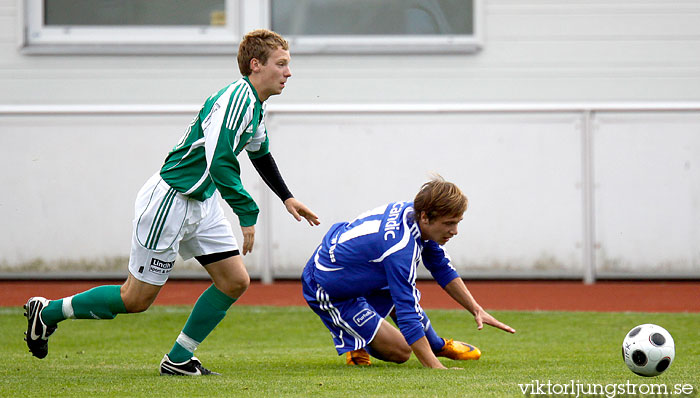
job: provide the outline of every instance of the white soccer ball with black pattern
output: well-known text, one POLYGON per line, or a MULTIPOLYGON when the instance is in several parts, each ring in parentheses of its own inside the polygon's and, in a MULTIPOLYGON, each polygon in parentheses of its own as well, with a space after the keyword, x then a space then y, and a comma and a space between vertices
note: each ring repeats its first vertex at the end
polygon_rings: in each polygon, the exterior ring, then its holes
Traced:
POLYGON ((643 324, 633 328, 626 336, 622 345, 622 353, 624 361, 631 371, 638 375, 647 377, 656 376, 664 372, 670 366, 674 359, 675 355, 675 346, 674 341, 669 332, 662 327, 654 324, 643 324))

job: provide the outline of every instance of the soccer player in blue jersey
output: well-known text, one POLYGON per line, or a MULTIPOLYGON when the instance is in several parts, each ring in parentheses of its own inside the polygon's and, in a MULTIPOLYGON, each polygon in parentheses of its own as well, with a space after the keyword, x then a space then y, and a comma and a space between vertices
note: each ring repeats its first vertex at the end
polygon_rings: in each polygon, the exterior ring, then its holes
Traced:
POLYGON ((456 185, 437 177, 423 185, 413 202, 394 202, 363 213, 352 221, 337 223, 332 226, 304 268, 302 278, 303 294, 308 304, 331 332, 338 355, 345 353, 347 364, 370 365, 370 355, 382 360, 400 363, 407 361, 412 351, 424 367, 445 368, 436 357, 441 356, 456 360, 480 359, 481 353, 479 349, 469 344, 439 337, 419 303, 420 293, 416 286, 416 268, 420 260, 444 290, 457 302, 472 314, 479 330, 487 324, 515 334, 514 329, 498 320, 484 310, 473 297, 452 265, 443 245, 458 233, 457 227, 467 208, 467 199, 456 185), (395 319, 398 329, 383 319, 390 315, 395 319))
POLYGON ((319 225, 318 217, 292 195, 283 180, 269 150, 269 142, 264 120, 267 99, 282 92, 291 73, 289 48, 286 40, 274 32, 261 29, 248 33, 240 43, 237 58, 242 78, 213 93, 204 103, 178 143, 169 153, 161 169, 148 180, 137 194, 128 278, 123 285, 100 286, 66 298, 50 301, 42 297, 31 297, 25 306, 28 323, 26 341, 31 354, 42 359, 48 354, 48 338, 56 329, 58 323, 68 318, 89 319, 113 319, 117 314, 141 312, 150 307, 167 279, 178 254, 185 259, 196 258, 209 274, 214 283, 202 293, 170 352, 164 356, 160 364, 160 373, 164 375, 206 375, 215 373, 203 367, 193 352, 225 316, 228 309, 248 288, 250 280, 241 257, 253 249, 255 229, 259 208, 242 185, 237 157, 244 150, 263 179, 297 221, 304 219, 311 225, 319 225), (230 224, 219 203, 223 198, 238 217, 243 237, 243 244, 240 251, 230 224))

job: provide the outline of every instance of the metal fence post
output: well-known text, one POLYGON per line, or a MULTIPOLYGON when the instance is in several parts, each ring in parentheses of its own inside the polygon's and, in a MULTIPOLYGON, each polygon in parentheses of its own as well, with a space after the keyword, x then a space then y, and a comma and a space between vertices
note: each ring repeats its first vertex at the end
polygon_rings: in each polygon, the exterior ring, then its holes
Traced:
POLYGON ((581 183, 582 197, 582 217, 583 215, 582 247, 583 282, 586 284, 591 284, 595 283, 596 260, 595 245, 595 199, 594 195, 595 185, 594 177, 593 144, 593 133, 592 120, 593 112, 589 109, 585 109, 582 114, 581 125, 581 156, 582 179, 581 183))

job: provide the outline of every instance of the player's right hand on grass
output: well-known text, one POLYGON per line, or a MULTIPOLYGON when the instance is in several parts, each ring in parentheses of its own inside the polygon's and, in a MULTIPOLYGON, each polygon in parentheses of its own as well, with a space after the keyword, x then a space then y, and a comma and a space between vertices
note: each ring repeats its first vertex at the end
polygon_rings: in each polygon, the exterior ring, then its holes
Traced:
POLYGON ((252 252, 254 242, 255 230, 255 225, 246 227, 241 226, 243 237, 243 241, 242 254, 245 255, 248 253, 252 252))
POLYGON ((480 330, 483 328, 483 324, 487 324, 494 327, 498 328, 510 333, 514 333, 517 332, 513 328, 498 320, 487 312, 480 308, 474 313, 475 320, 477 324, 477 329, 480 330))

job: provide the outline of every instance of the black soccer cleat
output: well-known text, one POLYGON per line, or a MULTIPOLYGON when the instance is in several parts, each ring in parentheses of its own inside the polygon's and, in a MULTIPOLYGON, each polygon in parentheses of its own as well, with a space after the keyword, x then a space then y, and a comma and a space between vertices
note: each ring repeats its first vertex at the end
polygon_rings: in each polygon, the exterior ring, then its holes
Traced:
POLYGON ((216 375, 220 375, 219 373, 211 371, 203 367, 200 361, 195 357, 190 358, 189 360, 182 363, 175 363, 170 360, 167 353, 163 358, 160 364, 160 375, 190 376, 216 375))
POLYGON ((48 326, 41 320, 41 310, 47 306, 49 302, 46 298, 40 297, 31 297, 24 306, 25 311, 24 315, 28 321, 28 327, 25 333, 25 340, 32 355, 40 359, 46 357, 48 353, 48 337, 56 331, 57 326, 48 326))

